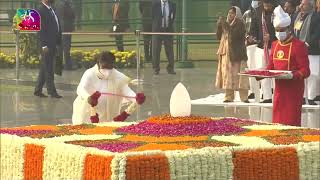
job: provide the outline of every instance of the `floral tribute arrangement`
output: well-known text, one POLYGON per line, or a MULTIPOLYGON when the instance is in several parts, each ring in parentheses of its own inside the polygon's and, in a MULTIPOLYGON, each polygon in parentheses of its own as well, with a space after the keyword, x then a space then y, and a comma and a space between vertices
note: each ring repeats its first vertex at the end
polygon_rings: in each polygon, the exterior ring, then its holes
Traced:
POLYGON ((319 169, 320 165, 320 129, 313 129, 258 122, 235 118, 215 118, 199 116, 179 117, 173 117, 169 115, 153 116, 139 123, 129 122, 111 122, 102 124, 60 125, 55 126, 47 125, 39 125, 0 129, 0 159, 1 163, 0 170, 0 179, 49 179, 74 179, 93 180, 110 179, 115 180, 134 179, 159 180, 174 179, 255 180, 259 179, 270 180, 298 180, 317 179, 320 175, 319 169))

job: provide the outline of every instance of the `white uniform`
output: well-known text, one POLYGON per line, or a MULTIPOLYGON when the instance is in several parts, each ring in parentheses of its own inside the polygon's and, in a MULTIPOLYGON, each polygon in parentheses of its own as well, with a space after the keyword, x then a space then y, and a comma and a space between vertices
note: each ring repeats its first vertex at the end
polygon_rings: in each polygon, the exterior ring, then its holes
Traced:
MULTIPOLYGON (((135 97, 137 95, 129 88, 128 84, 130 80, 129 78, 120 72, 115 69, 111 70, 110 74, 106 78, 98 71, 98 67, 96 64, 95 66, 85 71, 78 86, 77 91, 77 95, 78 95, 73 104, 73 111, 72 120, 73 124, 91 123, 90 119, 92 107, 87 101, 88 97, 92 95, 94 92, 98 91, 102 93, 112 93, 127 96, 135 97)), ((112 121, 114 117, 120 114, 120 109, 121 109, 124 98, 117 96, 109 96, 101 95, 99 99, 96 108, 95 106, 96 111, 99 115, 100 122, 105 122, 112 121)), ((135 102, 135 98, 130 98, 126 100, 135 102)))
MULTIPOLYGON (((248 61, 248 68, 251 69, 258 69, 265 68, 267 65, 264 59, 264 50, 260 48, 259 49, 256 45, 252 45, 247 47, 248 61)), ((261 88, 264 100, 265 99, 272 99, 272 89, 273 85, 272 80, 267 78, 262 80, 259 82, 256 81, 255 78, 249 78, 251 92, 254 92, 256 96, 256 101, 259 101, 260 99, 259 94, 260 94, 258 89, 261 82, 261 88)))
POLYGON ((318 55, 309 55, 308 57, 309 59, 310 75, 305 81, 305 87, 304 98, 309 98, 307 99, 313 100, 316 96, 320 95, 320 56, 318 55))

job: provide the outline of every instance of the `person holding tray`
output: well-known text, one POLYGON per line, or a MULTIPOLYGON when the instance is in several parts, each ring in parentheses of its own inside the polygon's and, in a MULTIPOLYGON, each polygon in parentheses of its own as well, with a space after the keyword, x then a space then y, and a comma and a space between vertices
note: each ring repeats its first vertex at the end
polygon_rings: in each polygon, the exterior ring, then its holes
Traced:
POLYGON ((289 71, 280 76, 276 76, 273 109, 273 115, 272 122, 288 125, 301 126, 301 110, 303 101, 304 87, 304 81, 310 74, 308 55, 308 50, 304 43, 291 35, 290 27, 291 21, 289 14, 285 13, 281 6, 277 6, 274 11, 275 19, 274 17, 273 23, 275 28, 277 40, 272 43, 270 58, 270 60, 266 70, 278 70, 289 71))

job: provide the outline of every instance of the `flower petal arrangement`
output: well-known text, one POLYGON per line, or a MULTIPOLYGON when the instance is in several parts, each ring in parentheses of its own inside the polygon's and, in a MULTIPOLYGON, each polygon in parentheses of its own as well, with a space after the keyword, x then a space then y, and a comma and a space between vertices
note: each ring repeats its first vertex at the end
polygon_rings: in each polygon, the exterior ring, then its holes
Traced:
POLYGON ((226 180, 233 179, 238 180, 263 179, 274 180, 317 179, 320 175, 319 169, 320 165, 320 129, 314 129, 279 125, 252 121, 243 119, 233 118, 193 116, 187 117, 172 117, 168 114, 149 118, 141 122, 115 122, 96 124, 72 125, 64 124, 55 126, 45 125, 40 125, 0 129, 0 179, 82 179, 87 180, 110 179, 114 180, 125 179, 174 179, 219 179, 226 180))
POLYGON ((278 76, 283 74, 286 72, 276 72, 268 70, 247 70, 245 71, 240 73, 240 75, 244 75, 254 77, 259 77, 270 78, 278 76))

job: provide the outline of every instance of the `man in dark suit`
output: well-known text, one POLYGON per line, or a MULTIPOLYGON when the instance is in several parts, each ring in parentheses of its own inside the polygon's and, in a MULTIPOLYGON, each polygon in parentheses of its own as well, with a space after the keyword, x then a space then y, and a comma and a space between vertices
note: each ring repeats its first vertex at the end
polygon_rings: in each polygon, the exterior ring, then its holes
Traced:
MULTIPOLYGON (((174 30, 173 24, 174 22, 176 10, 176 4, 168 0, 157 0, 153 2, 152 9, 152 31, 155 32, 173 32, 174 30)), ((169 35, 153 35, 152 38, 152 52, 153 64, 154 74, 158 76, 160 69, 160 55, 162 43, 163 41, 167 58, 169 63, 167 67, 167 72, 170 74, 176 74, 174 70, 174 63, 173 40, 173 36, 169 35)))
MULTIPOLYGON (((57 8, 57 14, 60 21, 62 31, 65 32, 70 32, 74 31, 75 27, 74 23, 75 21, 75 13, 73 8, 72 7, 72 1, 70 0, 61 0, 57 8)), ((63 58, 65 62, 65 69, 68 70, 72 70, 73 68, 73 64, 72 60, 70 56, 71 42, 71 36, 70 34, 66 34, 62 36, 62 40, 63 44, 62 46, 63 50, 63 58)))
MULTIPOLYGON (((114 0, 115 2, 112 8, 112 18, 113 28, 113 32, 124 32, 129 28, 129 24, 128 17, 130 6, 128 0, 114 0)), ((116 45, 118 49, 118 51, 124 51, 123 39, 123 35, 115 35, 116 45)))
POLYGON ((42 4, 38 11, 41 17, 41 29, 39 33, 39 38, 42 49, 41 50, 41 64, 37 81, 34 94, 35 96, 44 97, 48 97, 42 93, 42 89, 45 83, 46 84, 48 93, 51 97, 55 98, 59 98, 63 97, 57 93, 54 82, 54 69, 56 50, 57 45, 61 44, 61 29, 58 18, 51 6, 53 4, 53 0, 42 0, 42 4))
MULTIPOLYGON (((139 7, 142 18, 142 28, 144 32, 151 32, 152 30, 152 24, 151 20, 152 12, 152 1, 150 0, 140 0, 139 7)), ((152 51, 152 36, 150 35, 144 35, 144 52, 146 61, 151 61, 152 57, 151 53, 152 51)))

